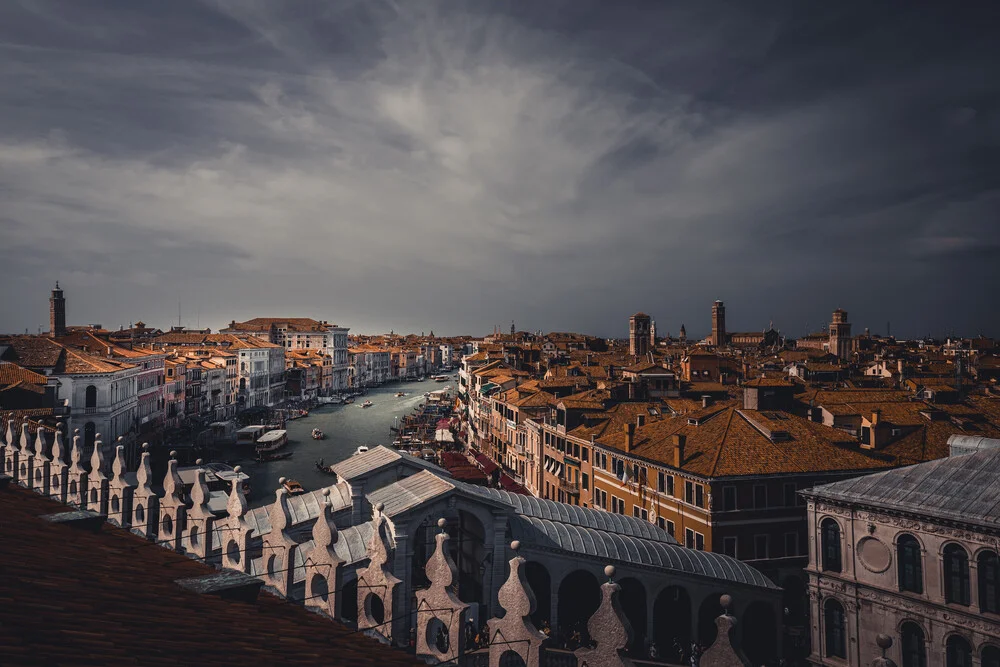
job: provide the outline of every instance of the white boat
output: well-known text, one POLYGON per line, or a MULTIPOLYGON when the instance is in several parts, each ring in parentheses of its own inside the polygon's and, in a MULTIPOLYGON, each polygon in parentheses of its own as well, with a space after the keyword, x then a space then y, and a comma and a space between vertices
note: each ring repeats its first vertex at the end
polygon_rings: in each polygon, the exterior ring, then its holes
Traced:
POLYGON ((436 375, 431 378, 436 382, 444 382, 448 380, 449 379, 447 375, 436 375))
POLYGON ((368 408, 373 406, 373 404, 370 400, 366 400, 365 402, 361 404, 362 409, 363 408, 368 408))
POLYGON ((319 404, 339 404, 343 402, 342 398, 338 396, 330 396, 326 397, 319 397, 316 399, 319 404))
POLYGON ((285 447, 288 443, 287 430, 272 430, 259 437, 256 443, 256 451, 258 455, 271 453, 285 447))
POLYGON ((368 447, 364 445, 360 445, 356 450, 353 455, 357 455, 362 454, 370 450, 369 449, 368 447))

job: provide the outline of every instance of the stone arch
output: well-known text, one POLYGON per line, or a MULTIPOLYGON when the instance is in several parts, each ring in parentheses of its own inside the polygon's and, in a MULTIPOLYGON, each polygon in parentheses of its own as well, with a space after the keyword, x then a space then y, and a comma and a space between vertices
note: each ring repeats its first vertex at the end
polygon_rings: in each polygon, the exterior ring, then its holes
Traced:
POLYGON ((508 650, 501 654, 499 661, 499 667, 526 667, 526 663, 519 653, 513 650, 508 650))
POLYGON ((843 532, 840 522, 835 518, 828 516, 820 520, 820 560, 822 569, 826 571, 837 572, 842 571, 843 555, 843 532))
POLYGON ((981 667, 1000 667, 1000 645, 994 644, 985 644, 981 650, 981 667))
POLYGON ((239 543, 234 539, 229 539, 226 548, 226 553, 228 557, 233 563, 238 564, 241 562, 241 551, 239 543))
POLYGON ((551 623, 551 593, 552 587, 550 574, 542 563, 533 560, 527 561, 525 569, 527 582, 536 600, 536 608, 530 617, 536 628, 541 629, 545 623, 551 623))
POLYGON ((684 662, 684 656, 678 654, 677 646, 685 654, 690 648, 692 641, 692 603, 687 590, 679 586, 667 586, 657 596, 653 605, 654 637, 660 658, 680 664, 684 662))
POLYGON ((756 601, 749 604, 742 614, 742 647, 744 652, 754 665, 770 664, 777 658, 777 622, 772 605, 761 601, 756 601))
POLYGON ((845 607, 837 597, 828 597, 823 603, 822 607, 823 611, 823 631, 822 635, 823 645, 822 656, 847 658, 847 624, 845 607))
POLYGON ((582 642, 586 644, 589 640, 589 635, 587 631, 587 622, 600 605, 601 596, 600 585, 596 576, 589 571, 578 569, 565 576, 559 584, 558 595, 558 612, 557 616, 559 627, 551 629, 557 636, 570 637, 575 631, 579 632, 582 642))
POLYGON ((973 645, 966 636, 956 632, 946 634, 945 641, 945 647, 946 667, 972 667, 973 645))
POLYGON ((310 578, 310 584, 307 590, 310 592, 306 596, 325 603, 328 602, 330 594, 329 584, 326 577, 321 572, 314 572, 310 578))
POLYGON ((493 527, 475 512, 463 509, 458 512, 456 531, 449 541, 449 545, 453 550, 451 554, 458 572, 458 597, 464 602, 483 604, 488 598, 484 591, 485 560, 492 552, 487 539, 489 532, 487 526, 493 527))
POLYGON ((647 612, 647 595, 645 587, 637 578, 627 577, 617 581, 621 589, 619 600, 622 610, 629 622, 632 632, 632 640, 628 647, 632 655, 643 655, 646 644, 647 612))
POLYGON ((962 544, 954 541, 949 541, 941 546, 940 554, 942 559, 945 602, 968 606, 971 601, 970 571, 969 552, 962 544))
POLYGON ((900 532, 894 536, 893 542, 896 553, 897 567, 897 582, 899 590, 922 594, 924 587, 923 583, 924 571, 923 556, 925 552, 924 546, 918 537, 908 532, 900 532))
POLYGON ((909 619, 904 619, 897 628, 900 638, 901 667, 927 667, 927 649, 926 634, 922 626, 916 621, 909 619))
POLYGON ((705 597, 702 601, 699 607, 698 618, 698 634, 697 641, 701 646, 706 648, 712 645, 716 638, 718 629, 716 624, 715 619, 722 615, 724 611, 719 600, 724 593, 716 592, 705 597))

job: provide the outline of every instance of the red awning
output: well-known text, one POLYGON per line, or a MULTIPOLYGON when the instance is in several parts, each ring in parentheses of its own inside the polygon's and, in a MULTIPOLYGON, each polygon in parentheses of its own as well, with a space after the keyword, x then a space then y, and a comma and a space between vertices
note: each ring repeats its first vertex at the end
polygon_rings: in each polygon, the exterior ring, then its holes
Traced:
POLYGON ((477 461, 480 465, 484 473, 489 474, 498 469, 500 467, 484 454, 478 453, 475 457, 477 461))

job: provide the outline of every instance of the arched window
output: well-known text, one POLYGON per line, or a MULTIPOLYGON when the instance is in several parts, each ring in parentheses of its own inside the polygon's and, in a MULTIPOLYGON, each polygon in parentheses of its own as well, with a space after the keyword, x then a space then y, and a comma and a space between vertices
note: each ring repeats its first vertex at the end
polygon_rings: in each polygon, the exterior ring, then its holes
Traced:
POLYGON ((827 657, 838 657, 846 659, 846 620, 843 606, 836 599, 830 598, 825 605, 825 633, 826 653, 827 657))
POLYGON ((923 593, 923 583, 921 557, 921 548, 919 542, 912 535, 901 535, 897 542, 897 552, 899 587, 901 591, 906 591, 921 594, 923 593))
POLYGON ((1000 667, 1000 647, 989 645, 983 648, 981 656, 981 667, 1000 667))
POLYGON ((983 551, 977 559, 978 565, 979 593, 980 606, 983 613, 1000 614, 1000 558, 994 551, 983 551))
POLYGON ((912 622, 904 622, 901 628, 901 640, 902 662, 902 667, 926 667, 926 655, 925 636, 920 626, 912 622))
POLYGON ((832 519, 825 519, 821 525, 822 559, 822 568, 824 571, 841 572, 841 554, 840 531, 839 523, 832 519))
POLYGON ((85 391, 85 408, 96 408, 97 404, 97 388, 93 385, 88 385, 85 391))
POLYGON ((972 667, 972 651, 968 642, 962 637, 958 635, 954 635, 948 639, 946 646, 946 667, 972 667))
POLYGON ((969 606, 970 602, 969 567, 968 556, 964 548, 958 544, 952 543, 945 547, 944 552, 945 596, 945 602, 969 606))

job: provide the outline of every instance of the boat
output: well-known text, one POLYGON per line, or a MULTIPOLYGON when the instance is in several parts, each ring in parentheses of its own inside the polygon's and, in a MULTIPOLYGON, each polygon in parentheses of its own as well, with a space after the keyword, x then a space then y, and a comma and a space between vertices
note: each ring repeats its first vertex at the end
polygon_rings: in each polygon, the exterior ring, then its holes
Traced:
POLYGON ((321 440, 325 439, 325 435, 323 431, 318 428, 314 428, 311 433, 312 438, 315 440, 321 440))
POLYGON ((319 404, 339 404, 343 402, 343 399, 339 396, 331 396, 327 397, 319 397, 316 399, 319 404))
POLYGON ((293 420, 305 417, 307 417, 309 414, 307 410, 299 410, 293 409, 288 411, 287 420, 293 420))
POLYGON ((287 491, 288 495, 299 495, 305 493, 305 490, 299 482, 293 479, 286 479, 283 484, 283 488, 287 491))
POLYGON ((348 397, 344 399, 343 403, 347 404, 351 404, 354 402, 354 398, 349 396, 348 397))
POLYGON ((336 474, 331 466, 326 465, 324 460, 321 459, 315 462, 315 466, 318 471, 325 474, 334 475, 336 474))
POLYGON ((361 406, 363 408, 368 408, 373 406, 373 404, 370 400, 366 400, 361 406))
POLYGON ((256 451, 258 455, 272 453, 285 447, 288 443, 287 431, 279 429, 269 431, 257 439, 256 446, 256 451))
POLYGON ((401 391, 395 393, 395 397, 404 397, 406 396, 405 392, 401 392, 401 391))
POLYGON ((360 445, 356 450, 353 455, 357 455, 365 453, 369 451, 368 447, 364 445, 360 445))
POLYGON ((444 382, 448 380, 450 378, 446 375, 436 375, 430 378, 436 382, 444 382))

